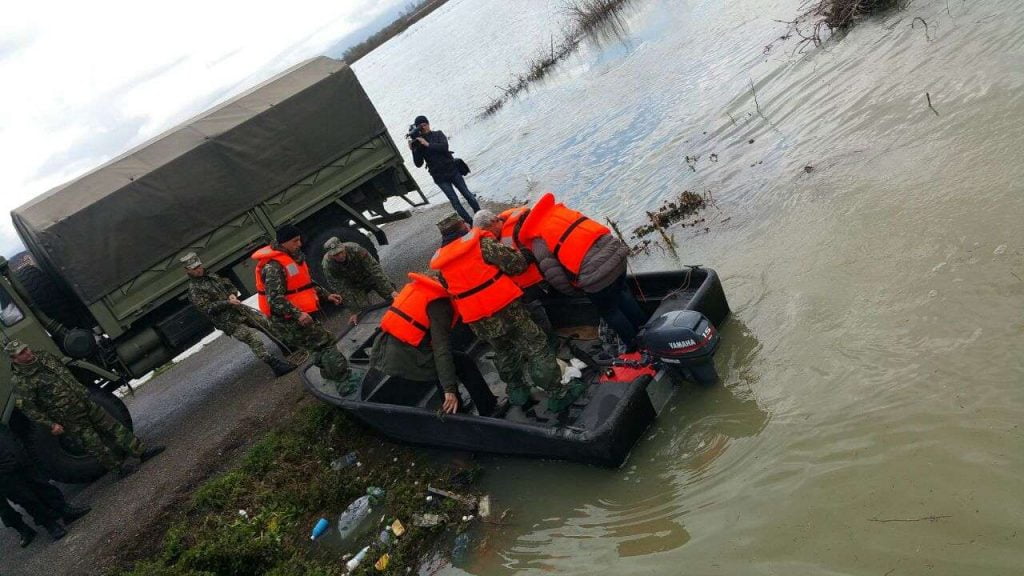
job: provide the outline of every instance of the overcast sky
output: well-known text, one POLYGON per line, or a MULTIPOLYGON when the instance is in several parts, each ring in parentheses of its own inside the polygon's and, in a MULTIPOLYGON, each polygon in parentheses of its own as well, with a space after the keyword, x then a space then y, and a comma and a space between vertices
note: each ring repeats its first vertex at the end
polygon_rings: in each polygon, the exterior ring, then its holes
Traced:
POLYGON ((175 2, 63 1, 6 2, 0 22, 0 209, 0 254, 10 256, 22 248, 8 217, 10 210, 29 199, 87 171, 176 124, 298 62, 337 48, 340 41, 374 27, 408 4, 411 0, 303 0, 276 3, 180 0, 175 2))

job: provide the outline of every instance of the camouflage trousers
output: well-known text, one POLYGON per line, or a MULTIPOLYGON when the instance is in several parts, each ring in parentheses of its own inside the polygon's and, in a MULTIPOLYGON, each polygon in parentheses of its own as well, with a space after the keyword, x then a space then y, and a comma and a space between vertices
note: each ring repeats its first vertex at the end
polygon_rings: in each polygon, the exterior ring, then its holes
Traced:
POLYGON ((108 470, 115 470, 129 457, 139 457, 144 449, 144 445, 131 430, 124 426, 98 405, 87 400, 75 406, 57 422, 65 429, 64 434, 79 441, 86 452, 93 456, 108 470))
POLYGON ((273 317, 271 321, 271 327, 274 333, 279 336, 286 345, 293 350, 304 349, 310 351, 314 365, 320 368, 321 376, 326 379, 341 382, 347 381, 350 372, 346 358, 336 347, 334 337, 316 319, 310 326, 301 326, 297 321, 273 317))
POLYGON ((506 384, 506 389, 510 399, 520 396, 529 388, 525 378, 527 372, 533 384, 545 390, 553 397, 561 397, 565 391, 560 381, 561 373, 545 335, 531 318, 529 312, 518 300, 493 315, 469 324, 475 335, 490 344, 495 353, 496 367, 501 378, 506 384))
POLYGON ((260 337, 260 332, 272 334, 270 324, 261 314, 246 312, 227 319, 218 319, 215 326, 229 336, 246 344, 257 358, 266 363, 270 363, 274 357, 260 337))

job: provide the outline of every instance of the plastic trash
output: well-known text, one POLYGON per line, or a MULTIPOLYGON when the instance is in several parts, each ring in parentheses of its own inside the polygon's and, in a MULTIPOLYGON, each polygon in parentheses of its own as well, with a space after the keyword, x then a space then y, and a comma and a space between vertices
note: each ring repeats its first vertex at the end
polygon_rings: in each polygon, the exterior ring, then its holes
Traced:
POLYGON ((398 518, 391 525, 391 529, 395 537, 400 537, 404 534, 406 530, 404 526, 398 518))
POLYGON ((378 559, 374 566, 377 571, 383 571, 387 569, 390 559, 389 554, 385 553, 378 559))
POLYGON ((370 529, 373 525, 371 516, 372 510, 370 495, 365 495, 353 501, 343 513, 338 517, 338 531, 343 544, 348 545, 354 543, 356 539, 370 529))
POLYGON ((330 468, 335 471, 339 471, 355 464, 358 462, 358 457, 357 453, 353 451, 337 459, 333 460, 330 464, 330 468))
POLYGON ((455 538, 452 551, 452 559, 453 563, 460 563, 465 560, 468 553, 469 541, 469 533, 463 532, 455 538))
POLYGON ((368 545, 361 550, 352 558, 346 562, 346 567, 349 572, 354 571, 362 562, 365 558, 370 548, 368 545))
POLYGON ((327 531, 329 524, 328 518, 320 518, 314 526, 311 532, 310 540, 314 540, 318 538, 323 535, 327 531))

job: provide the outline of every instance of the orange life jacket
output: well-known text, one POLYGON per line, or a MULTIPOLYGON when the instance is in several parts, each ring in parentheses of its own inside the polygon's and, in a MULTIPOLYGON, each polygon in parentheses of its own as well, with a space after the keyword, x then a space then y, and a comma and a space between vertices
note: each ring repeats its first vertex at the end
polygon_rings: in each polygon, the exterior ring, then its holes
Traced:
MULTIPOLYGON (((450 297, 442 284, 432 278, 416 273, 408 273, 410 281, 403 287, 383 317, 380 326, 382 330, 403 342, 412 346, 419 346, 429 331, 430 321, 427 312, 428 305, 435 300, 450 297)), ((453 316, 452 328, 457 323, 458 315, 453 316)))
POLYGON ((447 284, 447 291, 451 295, 455 309, 464 321, 470 323, 490 316, 501 310, 522 295, 521 289, 506 275, 495 266, 486 262, 483 258, 480 246, 481 237, 494 237, 489 233, 475 228, 463 236, 440 248, 431 259, 430 268, 441 271, 447 284))
POLYGON ((274 249, 269 245, 261 248, 252 254, 251 258, 258 261, 255 270, 255 278, 259 309, 265 315, 269 317, 272 313, 266 294, 262 272, 265 265, 272 260, 278 262, 285 271, 286 281, 286 299, 302 312, 311 313, 319 311, 319 300, 309 271, 308 262, 297 263, 288 253, 274 249))
MULTIPOLYGON (((517 249, 522 248, 516 237, 515 231, 517 223, 527 215, 531 210, 527 207, 521 207, 506 210, 499 214, 499 218, 503 220, 503 224, 501 234, 501 243, 517 249)), ((522 273, 511 277, 514 282, 522 289, 528 288, 542 281, 544 277, 536 263, 531 261, 528 265, 527 269, 522 273)))
POLYGON ((520 227, 518 241, 528 243, 540 237, 556 259, 572 274, 578 275, 582 261, 587 252, 598 238, 611 232, 608 228, 574 210, 569 209, 561 203, 556 203, 553 194, 549 192, 542 196, 530 211, 520 227))

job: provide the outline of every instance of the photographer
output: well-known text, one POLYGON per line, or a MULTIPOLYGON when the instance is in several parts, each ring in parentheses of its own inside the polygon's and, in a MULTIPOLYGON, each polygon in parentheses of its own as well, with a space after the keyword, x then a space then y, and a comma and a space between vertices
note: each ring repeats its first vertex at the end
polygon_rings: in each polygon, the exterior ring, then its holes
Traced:
POLYGON ((434 181, 445 194, 456 211, 463 220, 472 226, 472 216, 462 205, 455 193, 456 187, 475 214, 480 208, 475 196, 471 193, 457 167, 452 153, 449 149, 446 136, 440 131, 431 131, 428 119, 420 114, 415 120, 407 136, 413 155, 414 162, 417 167, 423 167, 424 161, 434 181))

